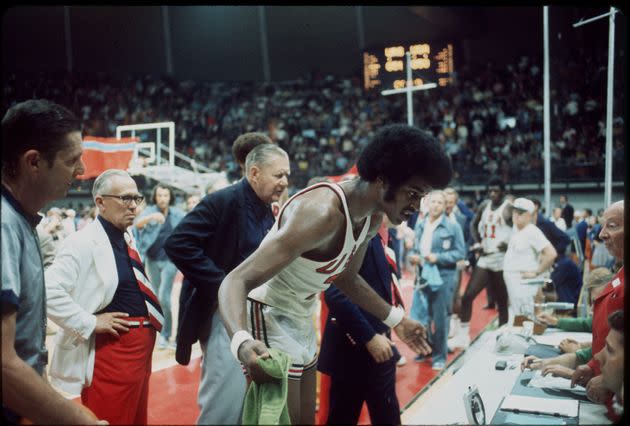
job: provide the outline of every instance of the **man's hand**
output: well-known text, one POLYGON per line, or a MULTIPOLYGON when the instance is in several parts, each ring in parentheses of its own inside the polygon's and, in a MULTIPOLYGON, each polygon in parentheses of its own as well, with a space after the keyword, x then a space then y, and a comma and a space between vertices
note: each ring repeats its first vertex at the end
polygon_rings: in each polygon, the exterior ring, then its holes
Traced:
POLYGON ((586 364, 577 367, 571 378, 571 387, 574 387, 576 384, 581 386, 586 387, 588 382, 595 376, 595 374, 591 367, 586 364))
POLYGON ((538 315, 537 318, 538 321, 549 326, 556 326, 558 322, 558 319, 553 315, 543 312, 538 315))
POLYGON ((381 363, 387 361, 392 358, 394 353, 392 349, 395 345, 390 339, 383 335, 379 334, 375 334, 373 338, 366 343, 366 348, 372 357, 377 363, 381 363))
POLYGON ((559 344, 559 349, 564 353, 573 353, 580 349, 581 347, 580 343, 573 339, 568 338, 564 338, 559 344))
POLYGON ((404 317, 400 323, 394 327, 394 330, 400 339, 415 352, 422 356, 426 356, 432 352, 430 345, 426 342, 426 330, 420 323, 414 320, 404 317))
POLYGON ((534 271, 528 271, 524 272, 521 272, 521 277, 525 279, 528 279, 537 277, 539 275, 534 271))
POLYGON ((603 404, 611 397, 611 392, 604 386, 602 374, 594 377, 587 383, 586 388, 587 397, 594 403, 603 404))
POLYGON ((409 261, 412 265, 416 265, 420 263, 420 256, 416 254, 411 254, 407 256, 409 261))
POLYGON ((160 224, 163 224, 165 221, 166 220, 164 215, 160 212, 155 212, 157 213, 153 213, 152 216, 153 220, 157 221, 159 225, 160 224))
POLYGON ((97 323, 94 331, 96 334, 107 333, 111 334, 119 338, 119 332, 125 332, 129 331, 129 323, 122 318, 128 317, 129 314, 121 312, 109 312, 96 315, 97 323))
POLYGON ((543 376, 550 374, 554 377, 562 377, 567 379, 571 378, 574 371, 573 369, 557 364, 553 364, 547 366, 543 368, 541 372, 543 376))
POLYGON ((432 264, 435 264, 437 261, 437 256, 433 253, 431 253, 425 256, 425 260, 432 264))
POLYGON ((258 340, 247 340, 240 345, 238 352, 239 360, 242 362, 252 380, 258 384, 266 383, 274 379, 269 375, 258 365, 257 360, 259 357, 265 359, 270 357, 268 350, 264 343, 258 340))
POLYGON ((525 369, 536 370, 541 369, 546 367, 544 360, 532 355, 525 357, 521 363, 521 371, 524 371, 525 369))

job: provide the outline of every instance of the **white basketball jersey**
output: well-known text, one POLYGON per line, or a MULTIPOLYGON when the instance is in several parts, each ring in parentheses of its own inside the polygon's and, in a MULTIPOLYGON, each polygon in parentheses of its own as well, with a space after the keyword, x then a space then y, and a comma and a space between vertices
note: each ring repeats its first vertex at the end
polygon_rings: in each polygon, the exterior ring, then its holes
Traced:
POLYGON ((512 228, 506 224, 503 216, 503 212, 509 201, 505 200, 495 211, 491 209, 491 202, 487 204, 483 212, 478 226, 478 230, 481 238, 481 242, 484 254, 478 261, 478 265, 483 268, 498 271, 502 270, 503 264, 504 252, 498 251, 498 245, 502 242, 508 242, 512 231, 512 228))
POLYGON ((277 233, 279 229, 279 221, 287 205, 294 199, 316 188, 327 187, 334 191, 339 197, 343 206, 345 217, 345 237, 343 247, 339 253, 332 259, 325 261, 314 261, 301 256, 297 258, 267 282, 249 292, 249 298, 285 311, 290 314, 302 317, 309 317, 313 314, 319 294, 327 289, 330 285, 346 268, 359 247, 365 239, 370 225, 370 215, 366 219, 364 225, 357 239, 354 239, 352 224, 344 192, 338 185, 327 183, 318 183, 299 192, 289 199, 282 208, 278 218, 265 238, 269 238, 277 233))

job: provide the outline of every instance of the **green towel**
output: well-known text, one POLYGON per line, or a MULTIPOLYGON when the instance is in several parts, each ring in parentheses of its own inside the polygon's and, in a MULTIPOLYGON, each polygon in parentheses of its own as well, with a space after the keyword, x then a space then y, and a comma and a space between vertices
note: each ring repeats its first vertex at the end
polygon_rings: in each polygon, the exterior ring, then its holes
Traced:
POLYGON ((288 390, 288 370, 291 360, 289 355, 279 350, 271 348, 269 351, 271 357, 266 359, 258 358, 257 362, 264 370, 268 374, 277 379, 260 385, 252 381, 246 394, 243 410, 242 425, 283 424, 290 424, 290 418, 288 412, 287 400, 288 390))

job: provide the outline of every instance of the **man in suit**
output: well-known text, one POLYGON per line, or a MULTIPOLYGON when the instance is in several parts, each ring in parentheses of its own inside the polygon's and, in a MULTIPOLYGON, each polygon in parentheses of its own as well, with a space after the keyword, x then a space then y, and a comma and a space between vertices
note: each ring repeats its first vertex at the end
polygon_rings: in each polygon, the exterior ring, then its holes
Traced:
POLYGON ((566 224, 567 229, 571 228, 574 217, 574 209, 572 205, 568 203, 568 197, 565 195, 560 195, 559 200, 560 206, 562 209, 562 215, 561 215, 564 220, 566 224))
MULTIPOLYGON (((331 376, 330 399, 330 406, 327 424, 357 424, 363 403, 367 403, 371 421, 375 424, 400 424, 400 409, 395 389, 396 365, 401 356, 391 340, 391 331, 382 321, 359 307, 333 285, 323 293, 329 310, 319 356, 318 370, 331 376)), ((377 235, 370 240, 359 274, 382 299, 392 302, 392 275, 395 271, 393 250, 385 248, 388 235, 387 228, 382 224, 377 235), (390 250, 392 263, 388 262, 385 250, 390 250)))
POLYGON ((185 366, 190 360, 191 345, 199 339, 203 355, 201 379, 198 396, 200 409, 199 424, 236 424, 240 423, 246 384, 240 365, 230 354, 230 341, 217 308, 217 291, 224 277, 256 249, 274 222, 270 204, 278 199, 287 188, 290 171, 289 160, 285 151, 273 144, 260 144, 247 155, 245 167, 247 171, 245 178, 235 184, 204 197, 201 201, 179 224, 166 241, 165 248, 167 254, 184 276, 180 301, 180 319, 177 339, 176 360, 185 366))
POLYGON ((156 292, 164 314, 164 326, 158 339, 158 349, 164 349, 174 344, 170 342, 172 317, 171 310, 171 295, 173 284, 177 269, 167 256, 163 248, 166 239, 181 220, 185 214, 180 208, 174 206, 175 198, 172 189, 162 184, 158 184, 154 187, 151 197, 152 204, 141 212, 134 224, 138 235, 137 244, 139 252, 146 263, 146 269, 156 292))
POLYGON ((157 298, 145 273, 144 268, 130 236, 136 208, 143 200, 134 181, 125 170, 109 169, 95 179, 92 194, 100 215, 94 221, 65 239, 53 263, 46 271, 47 308, 49 317, 62 328, 55 338, 55 348, 50 368, 51 383, 71 394, 81 393, 82 402, 99 416, 114 424, 147 424, 148 390, 156 332, 160 330, 163 319, 157 298))
POLYGON ((45 382, 45 372, 48 356, 45 345, 46 331, 46 310, 44 272, 35 229, 42 218, 36 213, 52 201, 65 197, 72 180, 85 172, 85 166, 81 160, 82 150, 81 123, 72 112, 57 104, 46 100, 29 100, 17 104, 8 109, 2 121, 2 158, 1 231, 2 317, 2 424, 17 424, 26 416, 35 424, 82 424, 95 423, 97 418, 82 410, 81 406, 66 399, 45 382))

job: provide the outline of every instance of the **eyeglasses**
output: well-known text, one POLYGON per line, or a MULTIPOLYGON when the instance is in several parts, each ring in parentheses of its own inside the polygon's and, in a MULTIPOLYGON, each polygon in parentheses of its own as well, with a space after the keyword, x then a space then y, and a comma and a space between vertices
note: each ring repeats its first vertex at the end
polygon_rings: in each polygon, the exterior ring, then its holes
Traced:
POLYGON ((123 204, 127 206, 131 204, 132 201, 135 201, 136 204, 139 205, 143 202, 145 197, 141 195, 122 195, 124 196, 119 195, 101 194, 102 197, 110 197, 120 199, 123 203, 123 204))

